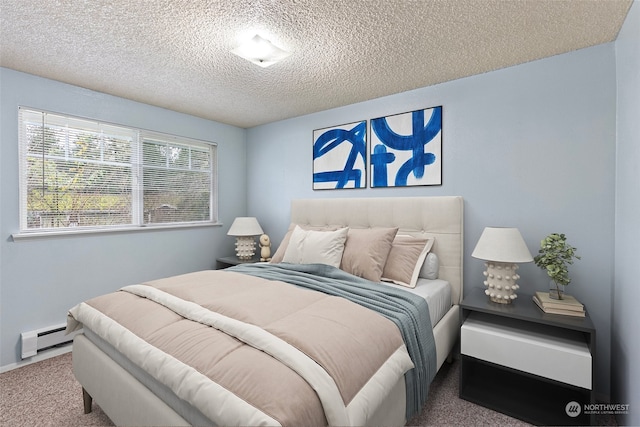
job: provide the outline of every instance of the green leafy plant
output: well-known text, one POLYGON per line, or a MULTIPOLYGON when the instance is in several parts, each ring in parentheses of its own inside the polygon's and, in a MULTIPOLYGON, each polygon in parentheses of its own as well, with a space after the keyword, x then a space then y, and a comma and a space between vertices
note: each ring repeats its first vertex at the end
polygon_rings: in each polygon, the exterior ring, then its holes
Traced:
POLYGON ((580 256, 576 255, 576 249, 567 243, 565 234, 553 233, 542 239, 538 255, 534 256, 534 261, 537 266, 546 270, 547 274, 555 284, 558 295, 558 298, 562 299, 562 293, 560 287, 568 285, 571 281, 568 272, 568 265, 573 264, 574 258, 579 260, 580 256))

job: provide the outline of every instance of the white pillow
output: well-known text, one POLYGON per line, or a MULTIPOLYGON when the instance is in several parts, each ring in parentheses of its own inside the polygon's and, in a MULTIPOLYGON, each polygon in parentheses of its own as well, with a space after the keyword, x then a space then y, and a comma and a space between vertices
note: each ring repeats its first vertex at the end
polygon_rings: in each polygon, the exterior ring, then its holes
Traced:
POLYGON ((320 263, 329 265, 339 268, 341 261, 348 232, 348 228, 344 228, 333 231, 325 231, 305 230, 298 226, 296 226, 292 233, 283 258, 283 262, 298 264, 305 264, 320 263))
POLYGON ((437 255, 430 251, 427 255, 423 265, 422 266, 419 276, 420 277, 433 280, 438 279, 439 275, 439 260, 437 255))
MULTIPOLYGON (((284 254, 288 246, 291 235, 293 231, 298 224, 291 223, 286 234, 285 235, 275 253, 272 257, 270 263, 279 263, 283 261, 284 254)), ((340 226, 328 225, 321 226, 305 225, 300 226, 305 230, 328 231, 334 231, 340 228, 340 226)))

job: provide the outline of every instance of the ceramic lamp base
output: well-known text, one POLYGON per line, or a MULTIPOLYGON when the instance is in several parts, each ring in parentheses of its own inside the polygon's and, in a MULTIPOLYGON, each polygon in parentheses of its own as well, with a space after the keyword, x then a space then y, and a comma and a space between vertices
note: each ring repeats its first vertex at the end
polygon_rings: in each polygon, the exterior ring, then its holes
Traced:
POLYGON ((516 282, 520 277, 516 271, 520 266, 512 263, 496 262, 491 261, 484 264, 486 269, 483 273, 486 279, 483 284, 487 287, 485 294, 490 297, 491 301, 502 304, 510 304, 517 296, 516 291, 520 288, 516 282))
POLYGON ((237 236, 235 245, 236 247, 236 253, 237 257, 241 260, 248 260, 252 259, 255 254, 256 245, 255 241, 254 236, 237 236))

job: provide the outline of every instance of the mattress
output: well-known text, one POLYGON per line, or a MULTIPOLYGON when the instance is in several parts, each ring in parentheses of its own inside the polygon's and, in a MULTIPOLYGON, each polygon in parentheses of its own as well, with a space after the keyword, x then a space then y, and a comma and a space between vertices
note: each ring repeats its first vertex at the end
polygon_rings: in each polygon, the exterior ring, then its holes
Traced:
POLYGON ((451 301, 451 286, 449 282, 441 279, 432 280, 423 278, 419 278, 415 288, 411 288, 386 282, 381 282, 382 284, 417 295, 425 299, 429 307, 430 318, 432 327, 436 325, 449 310, 452 306, 451 301))

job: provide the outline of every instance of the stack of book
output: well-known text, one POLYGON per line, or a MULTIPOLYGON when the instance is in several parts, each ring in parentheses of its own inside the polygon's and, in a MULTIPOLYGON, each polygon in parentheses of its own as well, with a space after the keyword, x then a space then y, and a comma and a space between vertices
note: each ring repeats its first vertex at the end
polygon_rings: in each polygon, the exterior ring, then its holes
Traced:
POLYGON ((585 312, 584 305, 575 299, 575 297, 564 294, 562 300, 554 299, 550 299, 548 292, 536 292, 532 299, 540 309, 546 313, 581 317, 585 317, 585 312))

